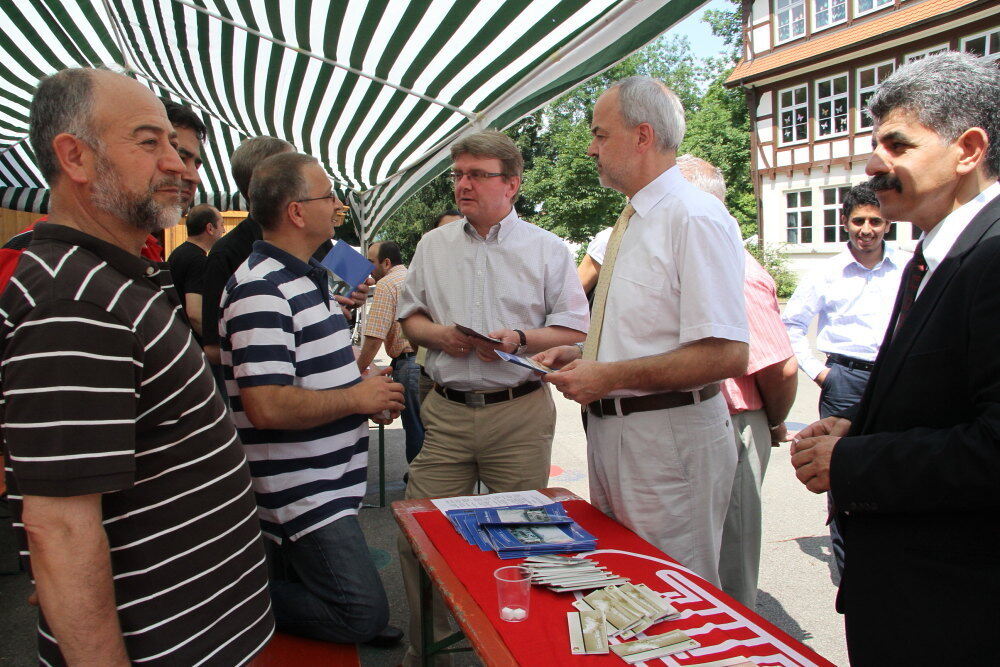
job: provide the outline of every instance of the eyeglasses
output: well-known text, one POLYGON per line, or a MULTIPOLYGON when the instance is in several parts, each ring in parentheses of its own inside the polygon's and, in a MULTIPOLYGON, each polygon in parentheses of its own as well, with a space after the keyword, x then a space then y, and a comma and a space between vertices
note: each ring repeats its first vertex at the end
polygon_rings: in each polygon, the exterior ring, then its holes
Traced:
POLYGON ((298 200, 292 200, 300 203, 306 202, 327 199, 337 199, 336 193, 332 192, 328 194, 323 196, 302 199, 298 200))
POLYGON ((504 176, 504 174, 500 172, 487 172, 480 170, 473 170, 466 172, 455 170, 449 173, 450 179, 455 183, 461 181, 463 177, 467 176, 473 181, 480 184, 490 178, 504 176))

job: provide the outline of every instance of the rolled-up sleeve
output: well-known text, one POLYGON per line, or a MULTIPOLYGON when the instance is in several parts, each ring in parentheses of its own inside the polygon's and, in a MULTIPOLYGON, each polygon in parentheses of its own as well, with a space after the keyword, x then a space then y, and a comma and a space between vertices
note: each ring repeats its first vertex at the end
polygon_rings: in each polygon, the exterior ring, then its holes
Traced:
POLYGON ((547 313, 544 326, 561 326, 585 333, 588 332, 590 321, 589 305, 568 249, 564 246, 553 249, 551 262, 548 266, 547 277, 544 287, 547 313))

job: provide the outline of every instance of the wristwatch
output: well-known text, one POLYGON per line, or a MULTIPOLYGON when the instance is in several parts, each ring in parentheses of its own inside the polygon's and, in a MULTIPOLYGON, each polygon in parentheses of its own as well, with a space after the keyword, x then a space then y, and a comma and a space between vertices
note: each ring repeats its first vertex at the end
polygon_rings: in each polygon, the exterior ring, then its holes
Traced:
POLYGON ((527 347, 526 340, 526 336, 523 331, 518 329, 512 330, 517 333, 519 337, 519 343, 514 350, 514 354, 517 355, 521 353, 527 347))

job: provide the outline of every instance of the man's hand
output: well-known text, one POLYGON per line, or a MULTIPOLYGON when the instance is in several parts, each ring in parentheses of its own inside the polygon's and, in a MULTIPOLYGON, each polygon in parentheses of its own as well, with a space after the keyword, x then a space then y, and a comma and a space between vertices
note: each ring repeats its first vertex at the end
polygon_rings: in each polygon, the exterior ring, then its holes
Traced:
POLYGON ((347 297, 334 295, 334 299, 343 306, 349 309, 355 309, 363 305, 369 296, 371 286, 375 285, 374 279, 370 277, 347 297))
POLYGON ((388 417, 383 417, 381 412, 379 415, 372 415, 368 418, 373 422, 380 425, 388 425, 397 418, 399 417, 400 413, 399 411, 391 411, 388 417))
POLYGON ((564 396, 581 404, 586 405, 607 395, 614 387, 608 364, 587 360, 578 359, 570 362, 560 370, 544 375, 542 379, 554 385, 564 396))
POLYGON ((551 348, 532 356, 531 359, 549 368, 558 369, 562 368, 571 362, 581 358, 582 353, 579 347, 575 345, 565 345, 551 348))
POLYGON ((373 373, 357 384, 348 389, 352 392, 353 404, 357 414, 370 415, 375 415, 386 410, 398 413, 404 408, 404 389, 403 385, 392 381, 388 376, 391 371, 389 367, 373 373))
POLYGON ((501 358, 495 354, 495 350, 501 350, 513 354, 520 343, 520 337, 515 331, 508 329, 502 329, 486 333, 488 337, 500 339, 503 342, 496 344, 481 340, 477 338, 472 338, 476 350, 477 356, 480 360, 487 362, 493 362, 497 361, 501 358))
POLYGON ((814 382, 819 386, 822 387, 823 384, 829 373, 830 368, 825 368, 814 378, 814 382))
POLYGON ((441 334, 437 341, 438 345, 442 351, 452 357, 463 358, 469 354, 474 349, 476 349, 472 338, 458 331, 455 326, 441 326, 441 334))
POLYGON ((815 422, 798 432, 793 439, 796 442, 803 439, 827 435, 839 437, 847 435, 851 425, 851 421, 842 417, 831 416, 815 422))
POLYGON ((811 437, 795 441, 791 448, 791 461, 796 471, 796 476, 811 492, 820 493, 830 490, 830 466, 833 450, 840 438, 835 436, 824 435, 816 437, 811 437))
POLYGON ((784 422, 769 428, 772 446, 777 447, 781 443, 789 440, 786 424, 784 422))

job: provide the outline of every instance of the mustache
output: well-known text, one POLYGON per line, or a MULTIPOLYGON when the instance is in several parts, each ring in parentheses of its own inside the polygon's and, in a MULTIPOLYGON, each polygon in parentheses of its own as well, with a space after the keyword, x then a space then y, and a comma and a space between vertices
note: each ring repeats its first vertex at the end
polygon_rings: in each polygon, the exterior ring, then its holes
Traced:
POLYGON ((878 174, 870 179, 868 184, 874 191, 894 190, 901 193, 901 182, 896 178, 889 174, 878 174))

